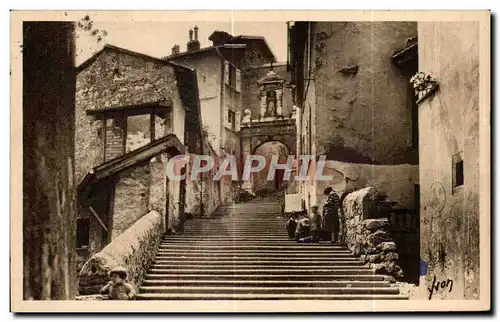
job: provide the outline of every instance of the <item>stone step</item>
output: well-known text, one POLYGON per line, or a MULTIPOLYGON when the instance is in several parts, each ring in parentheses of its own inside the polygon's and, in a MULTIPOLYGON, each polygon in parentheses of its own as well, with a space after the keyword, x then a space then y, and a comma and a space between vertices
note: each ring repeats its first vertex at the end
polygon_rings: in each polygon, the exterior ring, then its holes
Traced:
MULTIPOLYGON (((224 235, 222 236, 252 236, 258 234, 271 234, 275 236, 287 237, 288 235, 285 229, 260 229, 256 230, 252 229, 236 229, 232 227, 224 227, 220 226, 216 230, 212 229, 196 229, 198 228, 190 229, 189 228, 185 229, 185 233, 199 233, 205 235, 213 235, 216 231, 224 235)), ((184 236, 182 235, 176 235, 179 236, 184 236)))
POLYGON ((225 258, 243 257, 245 258, 249 257, 266 258, 283 258, 287 259, 298 258, 306 258, 306 259, 319 257, 324 258, 336 258, 341 257, 354 258, 350 252, 346 251, 335 251, 331 252, 325 251, 284 251, 233 251, 223 252, 216 250, 197 249, 192 251, 161 250, 157 252, 157 256, 172 258, 193 256, 198 257, 225 258))
MULTIPOLYGON (((243 236, 250 236, 254 235, 258 233, 263 234, 270 234, 274 236, 282 237, 284 240, 288 239, 288 235, 284 230, 282 231, 263 230, 255 231, 230 231, 226 229, 221 228, 216 230, 222 235, 230 237, 243 236)), ((214 232, 214 230, 201 231, 197 230, 187 230, 183 236, 195 236, 212 235, 214 232)))
POLYGON ((244 300, 350 300, 368 300, 372 301, 379 300, 408 300, 407 296, 391 294, 312 294, 308 292, 302 294, 236 294, 232 293, 230 294, 182 293, 143 293, 136 296, 137 300, 160 300, 165 301, 184 300, 229 300, 233 301, 244 300))
POLYGON ((231 238, 235 239, 252 240, 256 239, 265 240, 283 240, 283 236, 278 236, 269 234, 267 235, 257 235, 237 236, 231 237, 231 236, 209 235, 190 237, 183 235, 170 236, 166 236, 162 239, 164 240, 179 239, 183 240, 186 239, 209 240, 218 240, 231 239, 231 238))
POLYGON ((171 294, 180 293, 194 293, 203 294, 201 293, 216 294, 276 294, 309 294, 313 292, 316 294, 399 294, 399 289, 392 287, 315 287, 312 289, 309 287, 247 287, 223 287, 201 286, 188 286, 184 287, 172 286, 140 286, 140 293, 167 293, 171 294))
POLYGON ((201 224, 193 225, 186 225, 185 228, 186 231, 209 231, 216 232, 220 230, 225 230, 233 232, 265 232, 269 231, 278 232, 286 234, 286 230, 285 223, 282 227, 278 226, 273 226, 265 225, 261 227, 257 227, 254 225, 250 225, 246 226, 242 225, 237 225, 231 222, 221 223, 213 227, 202 226, 201 224))
POLYGON ((191 225, 185 225, 185 230, 191 230, 195 229, 200 230, 208 230, 216 228, 217 229, 229 229, 236 231, 252 231, 272 230, 277 231, 286 232, 285 223, 281 223, 272 225, 267 224, 259 226, 251 224, 247 225, 230 221, 222 222, 217 224, 216 226, 212 227, 203 226, 202 223, 194 223, 191 225))
POLYGON ((180 255, 166 255, 158 254, 155 258, 157 262, 166 261, 196 261, 204 263, 212 261, 216 258, 220 261, 242 262, 243 261, 268 261, 288 263, 293 262, 304 262, 327 261, 337 262, 338 261, 360 261, 357 258, 349 254, 345 256, 330 256, 329 254, 322 257, 320 256, 313 256, 305 255, 301 257, 299 256, 278 256, 274 255, 268 256, 241 256, 233 255, 215 256, 208 254, 204 256, 194 256, 190 254, 180 255))
MULTIPOLYGON (((256 240, 251 242, 244 240, 231 239, 218 241, 214 240, 173 240, 175 239, 161 242, 160 246, 177 245, 183 245, 187 246, 191 245, 198 246, 219 246, 223 247, 228 246, 241 247, 246 246, 250 247, 259 246, 271 247, 272 246, 291 246, 300 245, 302 244, 292 240, 287 241, 279 240, 256 240)), ((319 247, 322 245, 329 245, 329 242, 320 242, 315 245, 309 247, 319 247)))
POLYGON ((302 267, 297 268, 281 267, 277 269, 273 268, 261 268, 257 267, 246 269, 238 268, 240 269, 209 268, 201 266, 198 266, 194 268, 182 268, 178 269, 164 268, 151 268, 149 273, 156 274, 199 274, 230 275, 234 276, 254 274, 265 275, 277 274, 282 275, 290 274, 319 275, 374 275, 374 270, 362 266, 351 268, 346 267, 340 268, 319 268, 305 269, 302 267))
POLYGON ((207 244, 203 245, 183 244, 161 243, 159 247, 160 250, 169 250, 174 249, 178 250, 185 249, 197 249, 201 248, 210 249, 217 249, 252 250, 257 250, 261 251, 266 250, 277 250, 300 251, 305 251, 309 250, 314 251, 327 250, 325 251, 346 250, 345 246, 341 246, 333 244, 323 245, 308 243, 301 244, 295 243, 291 245, 270 245, 266 244, 258 245, 244 245, 246 244, 238 245, 234 245, 230 244, 224 245, 219 245, 215 244, 213 245, 207 244))
POLYGON ((234 287, 310 287, 390 287, 390 282, 386 281, 363 281, 343 280, 331 281, 313 280, 295 281, 283 280, 279 281, 271 280, 219 280, 209 279, 205 280, 201 279, 190 280, 184 279, 145 279, 141 286, 176 286, 180 287, 189 286, 208 286, 225 287, 229 286, 234 287))
POLYGON ((269 249, 255 248, 255 247, 247 249, 236 248, 220 249, 212 247, 203 247, 199 246, 195 247, 178 247, 178 245, 169 244, 158 249, 158 253, 177 253, 181 254, 186 253, 212 253, 214 256, 218 254, 226 254, 231 256, 238 255, 276 254, 304 256, 324 255, 330 255, 334 256, 337 254, 350 254, 348 250, 342 249, 310 249, 306 248, 300 249, 269 249))
POLYGON ((145 280, 216 280, 239 281, 271 281, 275 282, 280 281, 357 281, 386 281, 387 277, 383 275, 371 275, 341 274, 324 274, 320 275, 310 274, 267 274, 237 275, 205 274, 150 274, 145 275, 145 280))
POLYGON ((237 260, 213 260, 208 259, 202 260, 197 260, 175 259, 170 258, 168 259, 156 259, 153 265, 197 265, 201 264, 209 266, 211 265, 236 267, 261 265, 266 267, 271 266, 289 265, 290 266, 309 266, 314 267, 315 265, 322 266, 356 266, 363 265, 363 262, 355 259, 340 259, 332 260, 328 259, 303 261, 291 259, 287 261, 270 259, 247 260, 243 259, 237 260))
POLYGON ((220 267, 225 266, 239 268, 249 266, 247 267, 252 267, 261 265, 267 268, 270 266, 282 267, 285 265, 292 267, 298 266, 305 267, 312 267, 319 266, 323 267, 340 266, 344 267, 349 266, 359 266, 364 265, 364 262, 354 259, 348 260, 344 259, 334 260, 326 259, 314 261, 303 261, 291 260, 287 261, 267 259, 268 260, 215 260, 193 261, 169 259, 167 260, 157 260, 152 264, 156 267, 165 265, 176 266, 195 266, 201 263, 205 266, 215 266, 220 267))
POLYGON ((151 266, 152 269, 201 269, 205 270, 216 269, 231 269, 234 271, 238 270, 253 269, 257 269, 282 270, 291 270, 295 269, 299 270, 320 269, 336 269, 340 268, 347 269, 355 269, 363 267, 361 261, 359 264, 355 263, 349 263, 337 264, 327 263, 312 265, 286 265, 286 269, 283 265, 276 265, 268 264, 270 265, 249 264, 247 265, 235 263, 229 264, 204 264, 202 269, 198 263, 193 263, 171 262, 167 264, 155 263, 154 262, 151 266))

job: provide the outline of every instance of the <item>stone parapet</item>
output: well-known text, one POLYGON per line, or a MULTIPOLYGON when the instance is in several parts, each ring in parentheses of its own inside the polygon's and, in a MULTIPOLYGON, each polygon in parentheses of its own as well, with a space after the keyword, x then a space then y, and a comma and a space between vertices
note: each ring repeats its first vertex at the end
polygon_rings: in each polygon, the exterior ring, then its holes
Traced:
POLYGON ((116 238, 101 251, 93 256, 85 263, 80 272, 78 285, 80 295, 98 294, 100 290, 109 280, 108 273, 111 269, 117 266, 122 266, 127 268, 128 272, 128 281, 136 288, 140 285, 155 255, 162 236, 164 232, 162 215, 156 211, 151 211, 139 219, 129 228, 116 238))
POLYGON ((395 278, 399 278, 403 277, 403 273, 401 269, 397 264, 399 256, 396 250, 396 246, 391 235, 391 227, 387 218, 371 218, 377 215, 373 213, 378 208, 375 203, 378 199, 376 190, 372 187, 368 187, 363 189, 355 191, 347 195, 343 202, 343 221, 345 224, 343 231, 343 237, 349 249, 369 267, 374 268, 377 274, 387 274, 395 278))

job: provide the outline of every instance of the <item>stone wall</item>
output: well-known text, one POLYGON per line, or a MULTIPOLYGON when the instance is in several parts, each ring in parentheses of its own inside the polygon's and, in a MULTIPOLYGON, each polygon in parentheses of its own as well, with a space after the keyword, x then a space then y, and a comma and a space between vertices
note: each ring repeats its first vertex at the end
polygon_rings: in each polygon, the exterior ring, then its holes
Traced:
POLYGON ((366 266, 375 269, 376 274, 386 274, 398 279, 404 276, 401 269, 397 264, 399 256, 396 250, 396 246, 391 235, 390 223, 387 218, 370 219, 377 216, 377 191, 372 187, 367 187, 348 194, 343 201, 341 222, 345 223, 345 226, 341 227, 342 234, 341 238, 346 242, 347 246, 355 255, 365 262, 366 266))
POLYGON ((482 190, 480 184, 480 176, 485 176, 484 182, 488 182, 489 171, 480 172, 480 153, 486 152, 480 150, 480 135, 484 134, 483 128, 489 136, 489 124, 480 127, 480 110, 490 110, 480 99, 479 90, 481 75, 479 71, 480 63, 480 51, 479 22, 419 22, 419 69, 437 80, 439 87, 435 94, 429 97, 419 104, 420 161, 421 205, 420 209, 421 247, 421 257, 428 267, 427 272, 423 271, 420 286, 426 291, 433 282, 435 277, 437 282, 453 280, 453 290, 444 289, 433 295, 432 299, 447 299, 464 300, 480 299, 480 254, 479 199, 485 195, 485 203, 489 202, 489 189, 482 190), (457 156, 463 159, 463 185, 454 186, 454 161, 457 156))
POLYGON ((149 163, 138 165, 119 174, 115 189, 115 193, 112 226, 112 238, 119 235, 141 217, 148 212, 150 194, 151 172, 149 163))
POLYGON ((409 90, 409 76, 400 71, 392 62, 391 55, 405 46, 407 39, 417 35, 417 22, 370 22, 320 22, 314 23, 312 38, 313 65, 312 70, 315 86, 315 100, 316 111, 313 116, 316 129, 314 138, 317 148, 316 154, 326 154, 329 160, 358 163, 379 164, 390 164, 417 163, 416 154, 412 151, 411 128, 411 104, 408 96, 409 90))
MULTIPOLYGON (((143 57, 139 54, 131 54, 110 48, 104 48, 101 52, 80 66, 77 76, 76 89, 76 110, 75 179, 78 184, 88 171, 94 167, 104 162, 102 136, 106 133, 108 140, 118 137, 112 130, 102 134, 103 128, 102 119, 86 115, 86 111, 108 108, 138 105, 159 102, 171 102, 175 111, 173 117, 181 118, 183 108, 179 100, 179 96, 175 80, 174 68, 161 61, 155 61, 154 58, 143 57)), ((124 152, 124 148, 116 149, 109 145, 107 160, 120 155, 124 152)), ((183 142, 184 132, 184 121, 177 124, 179 128, 174 131, 178 138, 183 142)))
POLYGON ((128 281, 137 289, 144 277, 150 265, 156 254, 163 232, 162 215, 156 211, 151 211, 136 222, 129 228, 116 238, 101 251, 93 256, 85 264, 79 274, 79 295, 98 294, 101 287, 105 285, 109 279, 108 274, 110 270, 117 266, 122 266, 127 268, 129 275, 128 281))

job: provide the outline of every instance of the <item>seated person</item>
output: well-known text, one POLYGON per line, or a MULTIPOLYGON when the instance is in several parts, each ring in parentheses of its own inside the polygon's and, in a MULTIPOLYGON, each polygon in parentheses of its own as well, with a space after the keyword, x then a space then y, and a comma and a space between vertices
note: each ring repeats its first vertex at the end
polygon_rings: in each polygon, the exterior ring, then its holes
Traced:
POLYGON ((315 243, 319 242, 320 238, 321 226, 322 218, 318 211, 318 207, 316 206, 312 206, 311 209, 311 214, 309 215, 310 229, 311 240, 314 244, 315 243))
POLYGON ((287 233, 290 239, 295 239, 295 233, 297 226, 297 216, 295 212, 292 212, 289 219, 286 224, 286 227, 287 233))
POLYGON ((302 238, 308 237, 310 233, 309 224, 309 218, 305 217, 298 220, 296 229, 295 234, 295 240, 299 240, 302 238))

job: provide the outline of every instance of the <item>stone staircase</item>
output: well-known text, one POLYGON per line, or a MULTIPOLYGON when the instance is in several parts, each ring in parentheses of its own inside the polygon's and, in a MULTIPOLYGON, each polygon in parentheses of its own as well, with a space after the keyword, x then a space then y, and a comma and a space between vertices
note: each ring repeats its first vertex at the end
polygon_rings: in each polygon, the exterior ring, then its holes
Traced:
POLYGON ((196 218, 186 223, 185 234, 176 236, 165 236, 161 243, 155 260, 139 290, 137 300, 276 300, 297 299, 348 300, 405 299, 396 287, 391 287, 385 276, 376 274, 355 258, 345 246, 326 243, 314 244, 302 244, 289 240, 285 230, 285 219, 280 216, 280 204, 262 201, 222 206, 209 218, 196 218))

